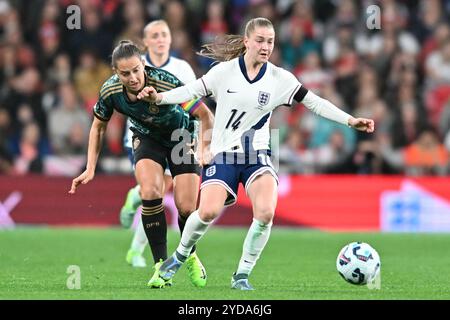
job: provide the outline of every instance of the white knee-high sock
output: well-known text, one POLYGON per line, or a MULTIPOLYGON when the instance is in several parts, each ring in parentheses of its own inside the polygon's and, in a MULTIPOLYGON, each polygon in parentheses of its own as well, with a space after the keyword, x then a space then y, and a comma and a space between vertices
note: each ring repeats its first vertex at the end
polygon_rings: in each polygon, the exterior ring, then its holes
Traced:
POLYGON ((138 211, 139 217, 138 222, 135 231, 131 246, 131 249, 138 252, 143 253, 148 243, 148 240, 145 232, 143 226, 141 213, 139 212, 138 211))
POLYGON ((140 185, 138 184, 130 190, 132 190, 132 205, 135 210, 137 210, 142 203, 142 201, 140 197, 140 185))
MULTIPOLYGON (((182 235, 180 242, 176 250, 177 253, 186 259, 190 255, 192 247, 196 244, 205 233, 210 225, 212 221, 208 222, 202 221, 199 216, 198 209, 189 216, 186 222, 182 235)), ((177 255, 178 259, 180 257, 177 255)))
POLYGON ((265 224, 253 218, 253 221, 250 227, 244 242, 243 247, 243 251, 236 274, 244 274, 249 275, 253 269, 263 250, 269 239, 271 230, 272 222, 268 224, 265 224))

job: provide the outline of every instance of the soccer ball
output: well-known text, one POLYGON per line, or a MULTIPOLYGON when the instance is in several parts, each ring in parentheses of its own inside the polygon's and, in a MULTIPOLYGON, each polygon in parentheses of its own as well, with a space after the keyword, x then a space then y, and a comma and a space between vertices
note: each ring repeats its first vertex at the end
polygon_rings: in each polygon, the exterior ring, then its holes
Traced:
POLYGON ((358 242, 352 242, 344 247, 339 253, 336 263, 336 266, 339 273, 347 282, 357 285, 363 285, 372 282, 379 275, 381 264, 380 258, 376 250, 366 243, 358 242))

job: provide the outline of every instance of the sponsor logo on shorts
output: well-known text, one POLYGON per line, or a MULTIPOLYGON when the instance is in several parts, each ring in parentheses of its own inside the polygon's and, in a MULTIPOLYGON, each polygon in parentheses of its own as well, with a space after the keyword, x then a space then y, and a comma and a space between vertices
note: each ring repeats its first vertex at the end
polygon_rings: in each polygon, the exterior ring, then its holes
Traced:
POLYGON ((206 173, 205 173, 207 177, 209 177, 213 176, 216 172, 216 166, 214 165, 212 166, 207 169, 206 168, 206 173))
POLYGON ((140 144, 140 140, 139 138, 135 138, 133 141, 133 149, 136 150, 140 144))

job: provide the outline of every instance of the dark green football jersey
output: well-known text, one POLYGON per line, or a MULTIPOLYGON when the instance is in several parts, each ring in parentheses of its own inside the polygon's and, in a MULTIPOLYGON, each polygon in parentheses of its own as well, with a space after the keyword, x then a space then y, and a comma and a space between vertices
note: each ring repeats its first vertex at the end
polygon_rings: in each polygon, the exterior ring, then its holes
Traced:
MULTIPOLYGON (((172 141, 171 137, 173 132, 178 129, 187 130, 194 139, 197 129, 189 115, 179 104, 167 105, 158 105, 139 100, 135 102, 130 101, 120 80, 118 75, 112 75, 103 85, 100 91, 99 99, 93 110, 96 117, 103 121, 108 121, 115 110, 129 117, 131 121, 132 125, 131 129, 144 135, 148 135, 166 147, 172 147, 178 143, 178 140, 172 141)), ((161 69, 145 66, 146 80, 146 86, 153 86, 159 92, 164 92, 183 85, 183 83, 171 73, 161 69)), ((183 134, 183 130, 179 133, 183 134)))

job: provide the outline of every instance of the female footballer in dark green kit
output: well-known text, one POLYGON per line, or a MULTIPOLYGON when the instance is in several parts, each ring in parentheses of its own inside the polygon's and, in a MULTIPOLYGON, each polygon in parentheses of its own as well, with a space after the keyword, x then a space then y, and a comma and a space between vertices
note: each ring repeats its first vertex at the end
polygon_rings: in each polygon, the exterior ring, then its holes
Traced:
MULTIPOLYGON (((115 74, 104 83, 100 91, 99 99, 94 108, 94 119, 90 131, 86 170, 73 180, 69 193, 74 194, 79 184, 86 184, 94 178, 96 165, 101 148, 102 140, 109 120, 115 110, 129 117, 133 125, 133 145, 136 180, 141 187, 140 194, 142 201, 142 221, 148 239, 155 263, 155 269, 159 269, 161 262, 167 258, 167 225, 162 200, 164 188, 164 171, 167 162, 174 178, 174 193, 179 213, 187 218, 191 212, 196 210, 198 193, 200 166, 208 160, 209 146, 205 139, 201 139, 197 153, 198 165, 195 161, 192 151, 189 146, 197 134, 190 124, 190 114, 201 121, 200 136, 213 126, 213 116, 208 107, 199 100, 179 104, 160 106, 137 99, 137 94, 146 86, 151 85, 161 92, 184 85, 175 76, 166 71, 146 66, 137 47, 131 41, 121 41, 112 54, 112 64, 115 74), (181 142, 185 148, 184 161, 172 158, 174 148, 179 148, 181 142), (188 135, 190 141, 172 139, 172 133, 179 129, 181 134, 188 135)), ((194 249, 191 255, 193 269, 189 274, 194 285, 201 287, 206 286, 206 274, 204 268, 196 254, 194 249)), ((158 277, 152 277, 148 283, 149 287, 158 288, 171 285, 171 281, 163 281, 158 277)))

